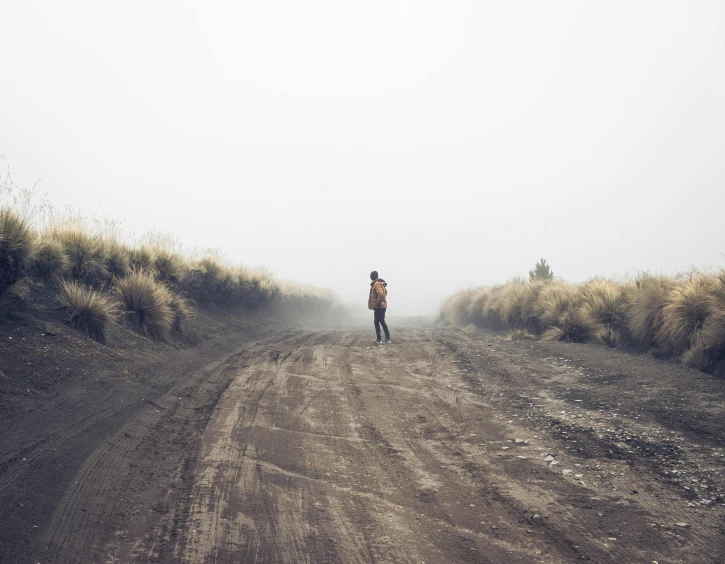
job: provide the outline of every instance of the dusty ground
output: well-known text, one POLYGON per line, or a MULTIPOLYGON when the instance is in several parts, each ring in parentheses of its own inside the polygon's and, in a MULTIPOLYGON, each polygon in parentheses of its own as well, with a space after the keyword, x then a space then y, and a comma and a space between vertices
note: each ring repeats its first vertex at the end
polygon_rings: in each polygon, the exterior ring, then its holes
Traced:
MULTIPOLYGON (((7 418, 24 437, 27 452, 3 441, 0 485, 3 531, 2 562, 254 562, 258 563, 353 562, 589 562, 698 563, 725 561, 724 524, 725 382, 689 369, 596 346, 502 341, 449 329, 424 327, 396 332, 393 346, 371 347, 370 331, 321 331, 271 330, 207 352, 203 363, 191 348, 167 368, 157 365, 158 379, 175 382, 149 396, 128 397, 129 411, 116 409, 117 417, 95 436, 88 433, 75 458, 67 442, 90 415, 81 407, 71 416, 39 422, 35 414, 14 413, 7 418), (36 526, 23 518, 22 498, 41 486, 32 471, 44 472, 22 457, 51 460, 56 448, 74 471, 43 474, 48 493, 47 519, 36 526)), ((118 387, 115 400, 125 397, 118 387)))

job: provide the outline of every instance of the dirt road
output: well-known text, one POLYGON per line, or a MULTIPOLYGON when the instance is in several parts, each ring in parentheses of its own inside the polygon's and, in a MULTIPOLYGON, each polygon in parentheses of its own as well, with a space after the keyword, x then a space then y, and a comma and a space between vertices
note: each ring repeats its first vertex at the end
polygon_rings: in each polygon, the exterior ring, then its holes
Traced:
POLYGON ((52 512, 37 562, 340 563, 567 562, 715 563, 725 561, 724 516, 725 382, 688 369, 595 346, 503 341, 449 329, 425 328, 399 331, 392 346, 371 346, 369 331, 289 332, 240 346, 239 350, 197 372, 136 413, 87 457, 52 512))

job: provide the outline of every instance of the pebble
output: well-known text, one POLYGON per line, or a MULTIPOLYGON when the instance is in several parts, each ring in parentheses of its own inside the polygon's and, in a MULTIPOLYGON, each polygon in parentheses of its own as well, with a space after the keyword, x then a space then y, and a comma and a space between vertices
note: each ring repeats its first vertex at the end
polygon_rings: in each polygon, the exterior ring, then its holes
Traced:
POLYGON ((566 469, 562 470, 562 472, 563 475, 568 475, 572 473, 573 471, 569 469, 566 469))
POLYGON ((554 456, 553 456, 550 454, 548 454, 545 458, 544 460, 547 462, 555 461, 554 460, 554 456))
POLYGON ((689 523, 685 522, 678 522, 675 524, 679 527, 689 527, 689 523))
POLYGON ((616 502, 615 503, 615 504, 623 506, 629 506, 631 505, 630 501, 622 499, 616 502))

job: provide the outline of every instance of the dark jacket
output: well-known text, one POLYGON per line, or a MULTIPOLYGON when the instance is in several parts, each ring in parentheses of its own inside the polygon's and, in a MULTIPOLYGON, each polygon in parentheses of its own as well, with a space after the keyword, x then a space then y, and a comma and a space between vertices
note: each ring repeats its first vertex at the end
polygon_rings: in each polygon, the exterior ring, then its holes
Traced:
POLYGON ((387 299, 386 301, 387 292, 386 288, 387 284, 382 278, 371 282, 371 287, 369 296, 368 307, 371 310, 387 308, 387 299))

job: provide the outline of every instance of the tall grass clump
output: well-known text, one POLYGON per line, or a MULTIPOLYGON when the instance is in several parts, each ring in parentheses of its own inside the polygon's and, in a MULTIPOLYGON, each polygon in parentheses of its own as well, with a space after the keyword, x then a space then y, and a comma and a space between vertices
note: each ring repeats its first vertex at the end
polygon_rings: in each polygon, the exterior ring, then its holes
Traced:
POLYGON ((163 282, 170 284, 176 284, 182 279, 186 272, 185 263, 184 259, 179 255, 165 249, 158 249, 155 254, 153 261, 153 267, 156 272, 159 279, 163 282))
POLYGON ((675 286, 673 281, 663 276, 653 276, 645 275, 636 281, 630 292, 627 324, 636 346, 645 349, 649 349, 655 345, 655 336, 661 334, 660 330, 663 322, 663 310, 668 296, 675 286))
POLYGON ((41 240, 37 246, 36 251, 32 260, 32 271, 34 275, 42 279, 49 280, 56 276, 63 276, 70 270, 70 261, 65 252, 63 245, 57 240, 45 238, 41 240))
POLYGON ((106 247, 105 266, 110 277, 121 278, 125 276, 130 266, 130 251, 128 247, 114 238, 106 239, 106 247))
POLYGON ((628 340, 627 321, 627 316, 629 305, 629 295, 626 286, 614 282, 610 280, 598 279, 593 279, 582 285, 579 290, 579 299, 582 307, 586 309, 594 320, 601 325, 599 336, 606 344, 616 347, 628 340))
POLYGON ((671 290, 665 299, 662 309, 662 322, 655 335, 655 341, 659 346, 663 355, 668 356, 678 356, 697 343, 701 329, 712 312, 712 298, 720 283, 716 277, 696 276, 680 283, 671 290))
POLYGON ((9 209, 0 209, 0 297, 14 284, 20 280, 25 274, 30 265, 34 250, 35 235, 31 226, 27 220, 19 214, 9 209))
POLYGON ((98 342, 105 345, 107 340, 107 327, 116 310, 116 306, 107 295, 74 281, 62 281, 60 288, 59 301, 66 310, 68 325, 81 330, 98 342))
POLYGON ((74 279, 85 284, 100 285, 108 281, 109 273, 106 264, 107 253, 103 239, 98 235, 93 235, 79 228, 64 228, 62 229, 52 229, 49 236, 61 244, 70 262, 70 276, 74 279))
POLYGON ((144 335, 162 341, 168 340, 176 319, 176 313, 171 309, 172 294, 166 286, 155 279, 152 273, 145 271, 133 271, 118 282, 116 288, 122 307, 134 324, 138 326, 144 335))
POLYGON ((725 364, 725 272, 717 278, 717 282, 712 289, 709 299, 709 308, 710 314, 704 321, 696 342, 683 356, 683 362, 694 368, 711 371, 725 364))

